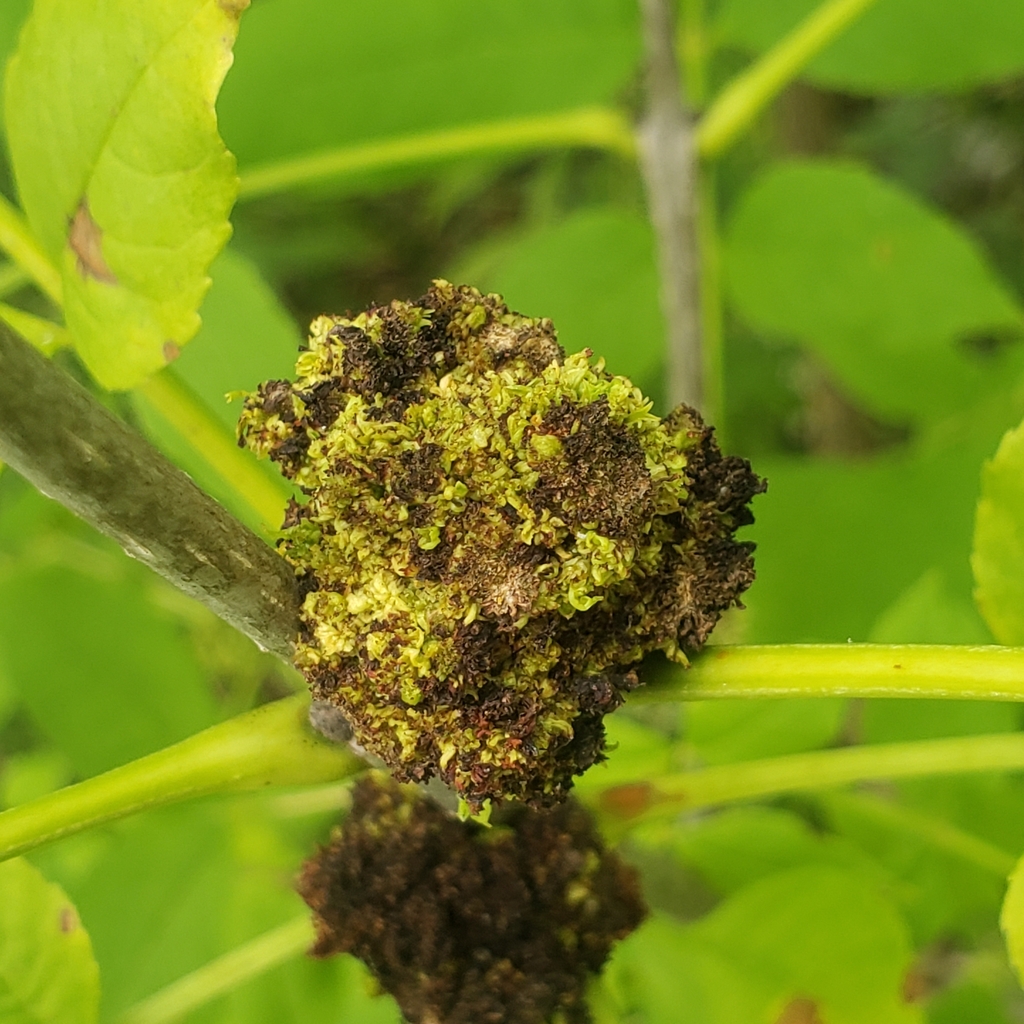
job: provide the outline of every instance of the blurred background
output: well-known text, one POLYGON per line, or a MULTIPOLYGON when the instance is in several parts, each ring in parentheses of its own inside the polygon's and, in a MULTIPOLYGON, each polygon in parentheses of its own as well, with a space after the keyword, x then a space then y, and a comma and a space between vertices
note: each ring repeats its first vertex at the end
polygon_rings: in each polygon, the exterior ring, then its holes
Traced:
MULTIPOLYGON (((699 174, 704 329, 721 357, 715 420, 724 449, 749 458, 770 488, 755 504, 758 578, 742 611, 724 620, 715 642, 993 642, 972 600, 970 553, 982 464, 1024 414, 1024 13, 1020 0, 877 0, 699 174)), ((174 365, 229 431, 239 411, 223 395, 289 374, 310 319, 421 294, 436 276, 498 292, 524 314, 552 317, 567 351, 588 347, 667 408, 665 342, 655 244, 630 131, 644 109, 641 35, 636 0, 253 0, 243 19, 234 62, 218 102, 222 136, 237 158, 242 185, 231 244, 214 265, 201 331, 174 365)), ((297 688, 291 675, 5 471, 0 476, 0 804, 10 805, 175 741, 216 720, 297 688)), ((660 917, 633 969, 667 958, 699 989, 709 975, 677 929, 775 870, 819 862, 885 879, 884 935, 899 934, 890 960, 915 955, 906 1009, 941 1024, 1024 1021, 1024 1005, 1001 954, 996 921, 1003 881, 916 838, 808 798, 691 821, 633 845, 660 917), (751 867, 750 849, 776 851, 751 867)), ((336 791, 215 801, 146 816, 54 846, 34 859, 75 898, 101 959, 106 1018, 206 960, 299 911, 288 880, 345 798, 336 791)), ((611 732, 621 746, 601 780, 832 746, 1019 729, 1019 708, 1006 704, 819 700, 696 705, 619 715, 611 732)), ((696 113, 816 8, 813 0, 682 0, 677 41, 687 105, 696 113)), ((395 1021, 393 1004, 371 998, 356 963, 290 964, 188 1019, 198 1021, 395 1021)), ((1024 847, 1024 790, 1012 776, 976 776, 895 787, 887 794, 1017 855, 1024 847)), ((108 400, 243 519, 254 517, 140 395, 108 400)), ((688 990, 632 1003, 628 1021, 679 1020, 688 990)), ((0 50, 10 53, 29 0, 2 0, 0 50)), ((0 284, 5 300, 46 315, 46 302, 11 273, 0 284)), ((897 1009, 859 1020, 916 1020, 897 1009)), ((9 172, 0 167, 0 189, 16 200, 9 172)), ((705 1007, 694 1021, 731 1020, 705 1007)))

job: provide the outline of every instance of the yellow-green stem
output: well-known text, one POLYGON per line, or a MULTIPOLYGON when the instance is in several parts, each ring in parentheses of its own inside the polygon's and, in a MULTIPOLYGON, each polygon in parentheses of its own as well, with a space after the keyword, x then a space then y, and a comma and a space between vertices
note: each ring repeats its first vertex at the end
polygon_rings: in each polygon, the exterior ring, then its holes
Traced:
POLYGON ((0 302, 0 320, 41 352, 48 357, 60 349, 70 345, 70 337, 66 329, 53 322, 4 303, 0 302))
POLYGON ((829 789, 861 781, 960 774, 983 771, 1024 770, 1024 733, 1013 733, 841 748, 709 767, 620 784, 591 796, 609 815, 632 822, 673 815, 684 811, 792 792, 829 789))
POLYGON ((732 80, 714 100, 697 129, 697 149, 704 159, 716 159, 747 129, 761 112, 789 82, 795 78, 811 60, 867 10, 877 0, 826 0, 816 10, 744 72, 732 80))
POLYGON ((31 278, 19 264, 12 262, 0 267, 0 297, 5 297, 31 282, 31 278))
POLYGON ((181 742, 103 774, 0 813, 0 861, 97 825, 159 806, 216 793, 249 790, 271 785, 300 785, 333 781, 355 774, 367 766, 346 745, 333 744, 312 731, 306 720, 308 697, 300 696, 274 702, 212 727, 181 742))
POLYGON ((241 172, 240 201, 355 174, 469 156, 573 146, 583 146, 611 150, 631 159, 635 154, 633 131, 627 120, 616 110, 598 107, 433 131, 402 137, 342 147, 252 168, 241 172))
POLYGON ((860 697, 918 697, 1012 701, 1024 700, 1024 648, 991 646, 838 644, 807 645, 711 646, 694 659, 689 670, 664 660, 652 661, 644 675, 648 685, 629 697, 632 702, 648 702, 726 698, 855 696, 860 697))
POLYGON ((120 1019, 119 1024, 169 1024, 271 969, 300 955, 313 944, 314 932, 309 914, 305 914, 244 944, 177 980, 129 1009, 120 1019))
POLYGON ((0 246, 29 276, 50 299, 60 308, 63 304, 62 280, 58 270, 38 244, 21 214, 5 197, 0 196, 0 246))
POLYGON ((210 412, 205 405, 171 369, 164 369, 136 389, 158 413, 173 425, 182 437, 258 515, 266 532, 271 533, 280 527, 289 492, 284 483, 268 475, 251 454, 239 448, 234 438, 210 412))
POLYGON ((700 288, 704 401, 702 412, 706 421, 715 425, 719 444, 724 450, 728 444, 728 426, 725 413, 724 328, 720 243, 718 234, 716 171, 713 165, 703 164, 697 168, 697 242, 701 265, 700 288))
POLYGON ((706 20, 705 0, 682 0, 679 15, 676 40, 683 80, 685 99, 690 110, 700 110, 705 106, 707 91, 707 63, 709 50, 706 20))
POLYGON ((918 837, 934 847, 957 857, 1003 879, 1008 876, 1016 864, 1017 858, 1004 850, 939 818, 918 811, 903 804, 862 793, 836 792, 821 795, 820 802, 831 815, 838 813, 855 817, 872 824, 918 837))

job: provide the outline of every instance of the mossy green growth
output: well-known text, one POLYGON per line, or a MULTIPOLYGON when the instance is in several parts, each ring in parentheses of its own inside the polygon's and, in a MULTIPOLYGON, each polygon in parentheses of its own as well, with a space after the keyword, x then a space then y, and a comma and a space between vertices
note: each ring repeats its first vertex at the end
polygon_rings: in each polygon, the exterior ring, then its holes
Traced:
POLYGON ((608 374, 589 352, 564 357, 551 322, 511 312, 499 297, 438 280, 422 299, 373 308, 353 318, 321 317, 312 324, 309 348, 298 356, 296 383, 271 380, 245 399, 239 442, 273 459, 309 498, 289 508, 279 548, 296 568, 305 597, 296 661, 317 697, 341 707, 361 743, 407 781, 439 775, 476 809, 487 799, 515 798, 539 805, 560 800, 576 776, 604 756, 603 718, 638 681, 631 667, 655 649, 683 662, 753 579, 751 544, 735 542, 732 531, 751 520, 747 502, 763 486, 744 460, 721 457, 710 430, 685 406, 662 421, 629 379, 608 374))

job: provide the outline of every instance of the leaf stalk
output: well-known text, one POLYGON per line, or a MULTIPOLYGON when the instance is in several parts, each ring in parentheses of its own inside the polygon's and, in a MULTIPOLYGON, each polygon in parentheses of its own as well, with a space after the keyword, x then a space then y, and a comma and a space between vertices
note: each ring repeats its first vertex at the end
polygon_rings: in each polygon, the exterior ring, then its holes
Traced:
POLYGON ((636 703, 727 698, 802 697, 891 697, 1024 701, 1024 648, 993 646, 846 644, 711 646, 694 659, 690 669, 661 660, 650 662, 644 676, 648 684, 629 698, 636 703))
POLYGON ((366 765, 347 745, 334 744, 313 732, 307 721, 308 697, 302 695, 273 702, 207 729, 173 745, 105 773, 0 813, 0 861, 95 826, 163 805, 217 793, 246 791, 269 786, 305 785, 339 780, 365 769, 366 765))

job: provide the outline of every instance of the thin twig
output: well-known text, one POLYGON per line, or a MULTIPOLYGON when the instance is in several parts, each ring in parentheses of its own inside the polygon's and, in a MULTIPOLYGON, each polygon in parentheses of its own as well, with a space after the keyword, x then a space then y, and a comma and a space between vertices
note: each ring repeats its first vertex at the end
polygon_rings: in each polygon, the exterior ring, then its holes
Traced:
POLYGON ((4 327, 0 327, 0 458, 44 492, 117 541, 126 550, 254 640, 258 645, 290 661, 297 625, 297 592, 293 572, 286 562, 67 375, 4 327))
POLYGON ((680 81, 674 46, 675 33, 669 0, 640 0, 647 67, 647 111, 638 129, 638 141, 651 218, 657 240, 662 301, 668 336, 668 383, 670 404, 684 402, 699 409, 703 396, 699 290, 699 270, 695 199, 696 157, 693 125, 682 104, 680 81))

